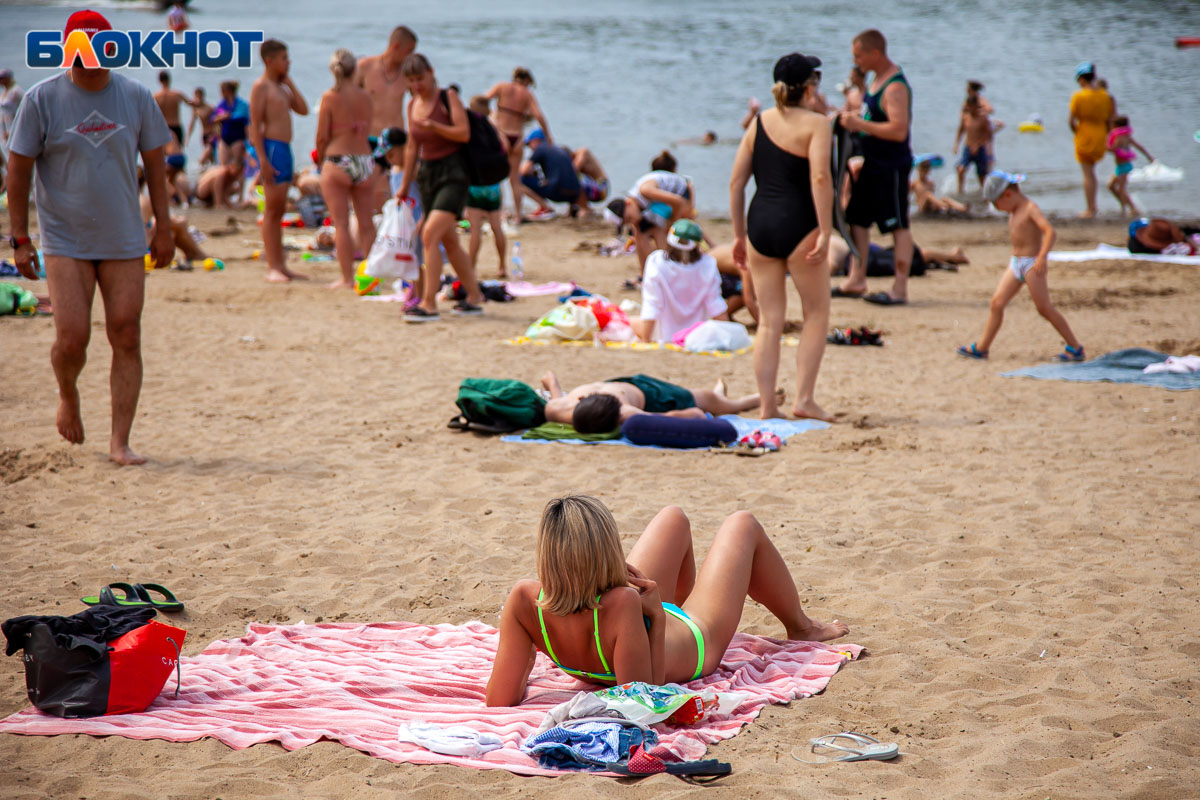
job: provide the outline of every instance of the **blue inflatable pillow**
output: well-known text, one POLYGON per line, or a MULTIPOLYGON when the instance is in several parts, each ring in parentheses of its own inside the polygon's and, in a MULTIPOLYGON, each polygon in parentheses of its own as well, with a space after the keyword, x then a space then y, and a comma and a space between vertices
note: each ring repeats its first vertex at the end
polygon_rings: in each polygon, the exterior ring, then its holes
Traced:
POLYGON ((693 448, 717 446, 737 441, 737 435, 733 425, 725 420, 715 418, 693 419, 646 414, 638 414, 627 420, 621 427, 621 434, 636 445, 651 445, 669 448, 693 448))

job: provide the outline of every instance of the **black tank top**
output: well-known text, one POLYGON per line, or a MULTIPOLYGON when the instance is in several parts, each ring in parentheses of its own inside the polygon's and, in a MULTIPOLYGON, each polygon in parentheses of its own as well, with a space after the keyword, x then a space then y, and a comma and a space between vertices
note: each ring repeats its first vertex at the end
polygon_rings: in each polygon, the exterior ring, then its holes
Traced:
POLYGON ((747 234, 751 243, 758 252, 773 258, 787 258, 806 235, 817 226, 817 222, 810 178, 810 167, 808 159, 783 150, 770 139, 759 116, 757 121, 754 147, 752 157, 752 169, 757 189, 748 210, 747 234))
POLYGON ((903 84, 907 93, 910 121, 909 130, 904 141, 894 141, 863 134, 861 139, 863 156, 866 160, 885 165, 911 167, 912 155, 910 142, 911 134, 912 89, 901 70, 885 82, 878 92, 873 93, 867 92, 864 97, 865 112, 863 116, 864 120, 875 122, 887 122, 889 119, 881 104, 881 99, 888 86, 897 82, 903 84))

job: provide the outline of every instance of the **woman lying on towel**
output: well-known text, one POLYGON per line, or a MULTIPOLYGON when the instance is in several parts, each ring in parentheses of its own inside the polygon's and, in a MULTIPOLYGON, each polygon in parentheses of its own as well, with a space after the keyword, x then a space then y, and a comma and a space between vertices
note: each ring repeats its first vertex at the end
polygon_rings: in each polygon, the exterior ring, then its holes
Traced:
POLYGON ((747 511, 735 512, 723 522, 698 573, 695 565, 690 522, 679 507, 664 507, 649 524, 625 560, 614 517, 600 501, 588 496, 568 496, 550 501, 542 514, 537 543, 537 579, 516 583, 502 609, 498 649, 486 693, 487 706, 509 706, 521 703, 537 651, 542 651, 563 671, 582 680, 607 684, 640 681, 655 684, 687 682, 715 672, 738 626, 746 596, 762 604, 782 622, 788 640, 825 641, 845 636, 850 629, 838 621, 823 624, 806 616, 787 566, 756 518, 747 511))

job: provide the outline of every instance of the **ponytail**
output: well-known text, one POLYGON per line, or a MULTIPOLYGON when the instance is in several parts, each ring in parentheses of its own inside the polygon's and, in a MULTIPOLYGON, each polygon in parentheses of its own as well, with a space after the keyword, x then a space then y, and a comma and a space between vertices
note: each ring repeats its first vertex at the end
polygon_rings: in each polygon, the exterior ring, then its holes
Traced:
POLYGON ((777 109, 782 113, 787 106, 799 106, 803 101, 807 87, 814 84, 812 80, 796 85, 790 85, 778 80, 772 87, 771 91, 775 101, 777 109))
POLYGON ((343 48, 339 48, 332 54, 329 66, 335 80, 334 88, 339 89, 347 79, 353 75, 357 63, 353 53, 343 48))

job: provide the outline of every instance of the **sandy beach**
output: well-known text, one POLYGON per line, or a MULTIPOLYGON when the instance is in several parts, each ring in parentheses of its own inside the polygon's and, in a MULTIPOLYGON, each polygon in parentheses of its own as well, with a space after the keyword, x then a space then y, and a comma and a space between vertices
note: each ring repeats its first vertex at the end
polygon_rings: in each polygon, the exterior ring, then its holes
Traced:
MULTIPOLYGON (((867 655, 844 668, 822 695, 769 709, 737 737, 709 749, 735 772, 704 792, 711 797, 836 797, 1175 798, 1195 795, 1200 752, 1196 668, 1200 656, 1197 521, 1200 508, 1200 394, 1139 386, 1038 381, 998 374, 1050 358, 1062 345, 1024 293, 1013 302, 989 362, 968 362, 952 352, 981 334, 989 298, 1009 253, 1004 220, 915 221, 915 239, 925 248, 965 246, 971 264, 914 280, 906 309, 834 299, 833 324, 883 328, 885 347, 829 347, 816 398, 840 420, 833 428, 796 437, 781 453, 755 459, 606 447, 515 445, 446 429, 459 380, 471 376, 537 379, 553 367, 566 385, 639 371, 696 387, 724 376, 733 394, 753 391, 752 355, 718 358, 667 352, 508 345, 554 298, 488 305, 485 317, 405 326, 398 306, 325 290, 336 263, 304 264, 317 281, 283 287, 264 285, 253 214, 245 212, 239 230, 203 244, 226 261, 226 271, 149 274, 143 328, 145 382, 132 443, 151 463, 121 470, 107 462, 109 350, 97 301, 89 363, 81 379, 87 442, 70 447, 55 432, 56 390, 48 359, 53 319, 0 318, 5 379, 0 383, 0 615, 77 613, 80 598, 117 579, 164 582, 187 604, 185 656, 244 631, 248 621, 495 622, 511 583, 534 574, 533 533, 544 501, 566 491, 596 494, 612 508, 628 545, 661 505, 680 504, 691 517, 701 553, 722 519, 737 508, 756 512, 788 560, 810 613, 847 622, 867 655), (895 762, 812 766, 791 759, 811 736, 858 730, 901 745, 895 762)), ((17 798, 306 797, 676 797, 696 789, 663 775, 632 784, 586 775, 547 779, 457 768, 396 765, 327 741, 290 754, 272 743, 235 752, 221 743, 0 735, 0 795, 17 798)), ((1138 345, 1178 354, 1200 352, 1200 273, 1196 267, 1105 261, 1050 265, 1050 293, 1092 355, 1138 345)), ((599 256, 583 245, 611 238, 609 226, 565 220, 523 227, 520 236, 529 280, 568 280, 617 299, 636 262, 599 256)), ((1058 250, 1124 241, 1123 222, 1058 222, 1058 250)), ((27 706, 21 661, 10 657, 0 671, 0 713, 27 706)), ((781 635, 767 611, 748 602, 742 630, 781 635)), ((226 226, 222 213, 192 211, 191 222, 210 233, 226 226)), ((785 348, 781 382, 794 396, 794 349, 785 348)), ((487 242, 480 257, 483 277, 493 277, 495 255, 487 242)), ((706 225, 715 241, 729 240, 729 224, 706 225)), ((793 291, 789 319, 802 317, 793 291)))

